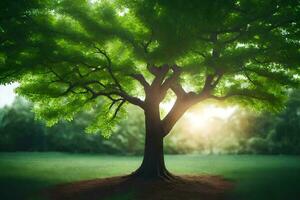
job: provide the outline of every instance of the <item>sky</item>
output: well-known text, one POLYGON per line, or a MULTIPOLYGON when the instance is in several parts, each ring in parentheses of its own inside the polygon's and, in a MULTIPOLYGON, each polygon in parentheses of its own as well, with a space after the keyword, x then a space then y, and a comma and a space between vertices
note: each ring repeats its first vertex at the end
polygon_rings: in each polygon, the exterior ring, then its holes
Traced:
POLYGON ((16 95, 14 91, 15 88, 18 87, 19 84, 17 83, 11 83, 13 84, 1 85, 0 86, 0 108, 5 106, 6 105, 11 105, 14 100, 16 95))

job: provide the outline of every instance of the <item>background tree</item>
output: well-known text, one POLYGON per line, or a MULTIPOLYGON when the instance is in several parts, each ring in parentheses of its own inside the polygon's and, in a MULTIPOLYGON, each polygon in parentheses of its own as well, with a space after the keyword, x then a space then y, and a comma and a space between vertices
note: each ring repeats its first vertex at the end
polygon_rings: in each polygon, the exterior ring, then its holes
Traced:
POLYGON ((300 139, 299 135, 300 123, 300 94, 299 90, 292 93, 290 98, 287 104, 287 108, 284 112, 279 115, 279 122, 277 126, 276 125, 276 130, 271 136, 272 140, 276 143, 279 143, 279 152, 284 153, 288 152, 298 154, 300 151, 300 139))
MULTIPOLYGON (((300 10, 298 1, 269 0, 265 1, 219 1, 215 0, 195 1, 177 0, 173 1, 157 0, 121 1, 110 1, 62 0, 44 4, 45 9, 40 8, 26 13, 30 22, 25 30, 30 29, 30 34, 26 35, 22 41, 22 48, 10 49, 1 48, 2 56, 1 69, 18 69, 16 75, 21 84, 18 92, 35 102, 35 109, 39 117, 47 120, 49 125, 53 125, 60 119, 72 120, 74 115, 82 110, 97 109, 99 114, 86 131, 96 131, 101 129, 103 134, 108 135, 116 122, 126 110, 125 106, 129 103, 137 106, 144 110, 146 135, 143 165, 132 175, 149 178, 171 178, 171 174, 165 168, 163 153, 163 139, 188 108, 207 99, 226 100, 230 98, 230 102, 246 103, 256 108, 278 108, 286 96, 286 88, 299 86, 299 26, 300 10), (172 95, 177 99, 170 112, 161 117, 159 104, 172 95)), ((13 43, 18 46, 19 42, 13 43)), ((4 46, 9 42, 4 42, 4 46)))
MULTIPOLYGON (((299 91, 294 91, 289 95, 289 99, 284 110, 278 114, 266 112, 260 113, 254 112, 248 109, 238 108, 233 112, 229 118, 219 118, 217 115, 204 122, 199 121, 202 125, 191 123, 189 118, 190 114, 198 111, 197 115, 202 115, 201 108, 207 109, 204 104, 198 105, 189 110, 189 114, 183 117, 164 141, 164 152, 168 154, 205 154, 209 153, 220 154, 299 154, 300 145, 299 144, 300 135, 298 130, 300 115, 297 114, 299 105, 299 91)), ((105 138, 100 134, 88 134, 84 132, 85 128, 97 113, 89 112, 78 113, 71 122, 63 120, 51 127, 45 127, 44 123, 39 120, 35 120, 35 116, 32 110, 32 104, 22 98, 18 97, 12 105, 0 108, 0 151, 41 151, 45 152, 50 151, 111 154, 134 155, 142 155, 145 135, 143 112, 134 106, 127 107, 127 112, 131 113, 129 118, 122 119, 118 124, 116 129, 109 139, 105 138)))
POLYGON ((34 113, 30 112, 30 107, 28 102, 24 101, 24 99, 18 98, 11 107, 6 107, 0 110, 0 151, 33 151, 42 150, 44 147, 45 136, 43 133, 43 127, 41 123, 34 120, 34 113))

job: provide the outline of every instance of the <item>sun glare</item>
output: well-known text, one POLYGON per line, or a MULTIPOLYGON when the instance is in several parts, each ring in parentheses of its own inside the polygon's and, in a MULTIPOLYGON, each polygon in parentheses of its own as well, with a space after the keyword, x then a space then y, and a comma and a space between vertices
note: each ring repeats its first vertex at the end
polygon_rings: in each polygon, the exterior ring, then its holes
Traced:
POLYGON ((12 104, 15 99, 16 95, 17 94, 13 91, 19 86, 19 83, 15 82, 10 84, 4 85, 0 85, 0 108, 6 105, 8 105, 12 104))
POLYGON ((226 120, 235 112, 236 108, 237 107, 221 107, 211 104, 213 105, 208 105, 204 107, 196 109, 192 109, 192 110, 187 112, 183 117, 185 122, 187 123, 189 128, 194 130, 194 133, 198 131, 195 130, 203 131, 203 129, 207 129, 211 126, 213 126, 212 120, 217 118, 222 120, 226 120))
MULTIPOLYGON (((237 109, 237 107, 224 107, 219 105, 213 104, 208 104, 200 107, 196 107, 192 108, 186 112, 182 118, 181 122, 183 122, 185 127, 192 133, 196 133, 200 132, 205 133, 209 132, 209 130, 214 124, 213 120, 216 119, 225 120, 229 119, 232 115, 237 109)), ((162 110, 163 115, 167 113, 171 110, 173 106, 175 101, 167 101, 169 102, 164 102, 159 105, 162 110)))

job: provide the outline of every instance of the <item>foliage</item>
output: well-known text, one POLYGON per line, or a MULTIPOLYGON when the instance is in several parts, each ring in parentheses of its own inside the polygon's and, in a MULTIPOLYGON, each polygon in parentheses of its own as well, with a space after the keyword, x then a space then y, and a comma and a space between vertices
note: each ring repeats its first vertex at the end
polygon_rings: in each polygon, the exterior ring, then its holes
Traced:
POLYGON ((177 98, 178 106, 161 121, 166 135, 188 107, 206 99, 229 100, 228 102, 248 104, 253 108, 269 108, 276 110, 281 107, 288 89, 299 85, 299 28, 300 6, 298 1, 288 0, 267 1, 246 0, 216 1, 218 0, 188 1, 179 0, 167 1, 163 0, 111 1, 103 0, 99 1, 79 0, 28 1, 20 0, 16 1, 4 0, 1 7, 1 28, 0 61, 1 82, 5 83, 17 80, 22 84, 17 91, 35 103, 34 109, 38 117, 47 120, 49 125, 53 125, 60 120, 71 120, 82 111, 92 112, 98 107, 99 116, 88 125, 88 132, 99 132, 99 125, 104 136, 109 136, 115 123, 111 120, 123 118, 116 117, 119 112, 129 110, 125 107, 129 103, 139 106, 144 109, 151 104, 154 97, 162 101, 166 96, 168 90, 172 90, 177 98), (181 105, 188 105, 184 110, 181 105), (185 91, 186 87, 193 91, 185 91))
POLYGON ((34 63, 19 62, 19 59, 25 58, 33 47, 30 47, 31 45, 29 38, 31 37, 32 31, 33 22, 30 16, 34 14, 38 10, 43 8, 41 1, 35 0, 19 0, 13 1, 5 0, 0 2, 0 84, 8 83, 19 79, 22 74, 23 69, 34 63))

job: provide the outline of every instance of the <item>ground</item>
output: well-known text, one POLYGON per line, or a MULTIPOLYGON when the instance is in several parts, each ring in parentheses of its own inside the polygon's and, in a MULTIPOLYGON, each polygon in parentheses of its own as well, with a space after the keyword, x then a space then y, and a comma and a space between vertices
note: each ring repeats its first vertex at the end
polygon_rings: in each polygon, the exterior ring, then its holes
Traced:
POLYGON ((147 180, 147 181, 126 176, 119 176, 121 177, 116 177, 84 181, 76 182, 76 183, 60 185, 47 190, 43 194, 50 199, 57 200, 97 200, 101 199, 106 200, 141 200, 139 199, 148 200, 180 200, 184 199, 189 200, 197 200, 201 199, 210 200, 223 200, 228 199, 229 191, 233 189, 233 184, 229 181, 217 176, 180 176, 171 181, 155 180, 147 180))
MULTIPOLYGON (((138 167, 141 161, 141 157, 125 156, 111 156, 84 154, 44 153, 0 153, 0 199, 4 200, 8 199, 12 200, 16 199, 37 200, 41 199, 40 192, 49 188, 54 188, 58 185, 87 180, 117 176, 128 174, 138 167)), ((273 156, 251 155, 224 155, 220 156, 216 155, 211 156, 195 155, 167 155, 166 160, 167 166, 170 171, 176 174, 187 174, 197 176, 217 176, 233 182, 235 186, 229 197, 234 200, 267 200, 298 199, 300 195, 300 156, 273 156)), ((129 193, 129 197, 123 196, 122 200, 131 200, 129 193)), ((120 197, 113 200, 121 200, 120 197)))

